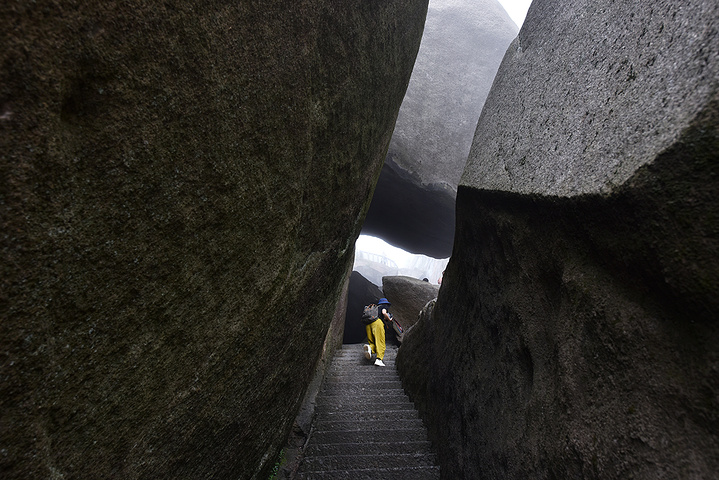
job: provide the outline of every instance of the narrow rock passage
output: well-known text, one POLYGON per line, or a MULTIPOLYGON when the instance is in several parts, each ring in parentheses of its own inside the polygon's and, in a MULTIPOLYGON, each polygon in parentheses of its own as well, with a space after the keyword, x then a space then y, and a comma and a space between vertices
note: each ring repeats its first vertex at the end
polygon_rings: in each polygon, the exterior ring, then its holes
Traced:
POLYGON ((426 430, 413 405, 403 390, 395 367, 396 347, 388 346, 384 359, 386 367, 377 367, 363 357, 362 345, 344 345, 335 355, 316 400, 315 418, 302 463, 295 478, 299 480, 312 479, 373 479, 420 480, 441 478, 426 430))

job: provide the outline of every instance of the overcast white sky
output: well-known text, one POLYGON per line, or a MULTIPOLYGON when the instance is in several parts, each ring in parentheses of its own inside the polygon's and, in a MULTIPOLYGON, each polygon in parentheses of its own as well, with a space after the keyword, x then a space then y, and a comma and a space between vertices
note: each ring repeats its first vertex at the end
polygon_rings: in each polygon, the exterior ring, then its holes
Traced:
POLYGON ((531 3, 531 0, 498 0, 499 2, 507 12, 514 22, 521 28, 523 22, 526 15, 528 9, 531 3))

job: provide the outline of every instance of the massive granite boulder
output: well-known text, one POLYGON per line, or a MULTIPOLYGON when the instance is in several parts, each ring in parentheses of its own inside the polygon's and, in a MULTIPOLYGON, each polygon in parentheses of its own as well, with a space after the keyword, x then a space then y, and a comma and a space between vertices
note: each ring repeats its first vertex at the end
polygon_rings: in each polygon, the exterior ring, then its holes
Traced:
POLYGON ((429 6, 424 34, 411 80, 401 107, 384 166, 363 229, 365 233, 383 238, 392 244, 414 253, 423 253, 436 258, 447 258, 451 254, 455 220, 454 202, 459 181, 466 162, 478 118, 506 48, 517 34, 517 27, 496 0, 432 0, 429 6))
POLYGON ((534 0, 519 36, 508 50, 482 114, 457 199, 457 229, 454 250, 432 316, 415 327, 400 349, 398 364, 409 392, 422 410, 438 448, 444 476, 448 478, 637 478, 714 478, 719 468, 719 203, 719 3, 696 0, 665 0, 642 6, 608 0, 534 0))
POLYGON ((344 305, 338 304, 351 264, 354 245, 384 158, 420 41, 427 2, 422 0, 369 0, 341 6, 330 0, 268 2, 185 1, 63 2, 40 0, 33 2, 8 1, 0 7, 2 69, 0 73, 0 206, 2 263, 0 297, 0 471, 5 479, 50 478, 266 478, 288 433, 319 359, 340 342, 344 305))
POLYGON ((394 276, 392 277, 383 277, 383 291, 385 296, 391 303, 391 311, 406 331, 417 322, 419 313, 429 301, 436 298, 440 287, 415 278, 404 276, 394 276))

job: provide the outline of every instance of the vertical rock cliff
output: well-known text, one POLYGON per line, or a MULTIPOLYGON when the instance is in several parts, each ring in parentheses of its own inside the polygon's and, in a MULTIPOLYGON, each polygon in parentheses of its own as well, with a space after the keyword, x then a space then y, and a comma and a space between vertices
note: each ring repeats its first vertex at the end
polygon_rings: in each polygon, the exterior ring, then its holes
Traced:
MULTIPOLYGON (((247 478, 266 475, 286 437, 321 351, 352 261, 352 249, 383 161, 420 41, 427 4, 424 0, 371 0, 347 4, 322 0, 263 2, 183 1, 71 2, 9 0, 0 6, 2 68, 0 72, 0 207, 2 263, 0 297, 0 475, 4 478, 247 478)), ((337 344, 342 332, 329 336, 337 344)))
POLYGON ((719 6, 714 2, 671 0, 644 6, 606 0, 534 0, 518 38, 507 51, 483 111, 457 197, 457 226, 454 250, 433 313, 406 336, 397 361, 408 389, 423 411, 439 449, 445 478, 499 479, 556 478, 713 478, 719 470, 719 183, 719 6))

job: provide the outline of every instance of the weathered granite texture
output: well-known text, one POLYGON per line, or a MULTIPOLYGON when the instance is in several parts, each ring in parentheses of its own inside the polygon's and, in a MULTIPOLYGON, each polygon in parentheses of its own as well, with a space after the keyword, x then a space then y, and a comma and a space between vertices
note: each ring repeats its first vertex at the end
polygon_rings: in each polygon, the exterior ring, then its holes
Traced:
POLYGON ((637 11, 636 5, 611 1, 541 0, 533 3, 520 33, 508 50, 496 78, 491 97, 487 99, 461 183, 476 188, 540 195, 569 196, 596 193, 610 193, 663 151, 676 143, 684 129, 705 108, 709 98, 716 93, 717 63, 716 35, 711 24, 717 17, 717 2, 660 0, 637 11))
POLYGON ((719 3, 698 1, 662 1, 639 7, 626 1, 534 0, 518 40, 508 51, 479 123, 468 166, 457 195, 457 230, 454 249, 433 314, 407 334, 396 360, 406 387, 431 428, 445 478, 502 479, 593 478, 602 479, 715 478, 719 467, 719 189, 719 3))
MULTIPOLYGON (((381 166, 421 38, 426 0, 371 0, 342 5, 328 0, 262 2, 186 1, 65 2, 9 0, 0 5, 0 179, 1 270, 0 307, 0 476, 5 479, 52 478, 266 478, 288 433, 321 353, 352 258, 353 247, 381 166)), ((341 332, 334 331, 329 344, 338 343, 341 332)))
POLYGON ((422 42, 409 86, 401 107, 386 159, 362 232, 383 238, 394 245, 415 253, 423 253, 436 258, 448 258, 451 253, 455 221, 454 201, 458 184, 467 159, 477 121, 497 70, 507 47, 517 34, 517 27, 496 0, 431 0, 422 42))
POLYGON ((384 294, 391 303, 391 311, 405 329, 409 329, 417 322, 419 313, 429 300, 436 299, 439 289, 439 285, 434 285, 412 277, 404 276, 394 276, 390 277, 383 277, 383 284, 382 286, 384 294))

